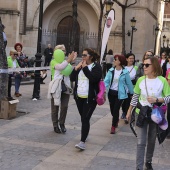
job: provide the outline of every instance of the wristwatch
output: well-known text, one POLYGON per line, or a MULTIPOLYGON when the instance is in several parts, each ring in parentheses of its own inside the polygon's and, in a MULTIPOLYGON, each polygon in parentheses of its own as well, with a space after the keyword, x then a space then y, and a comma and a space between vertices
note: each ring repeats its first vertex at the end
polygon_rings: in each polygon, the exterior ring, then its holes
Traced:
POLYGON ((159 101, 158 97, 156 100, 156 103, 160 102, 159 101))

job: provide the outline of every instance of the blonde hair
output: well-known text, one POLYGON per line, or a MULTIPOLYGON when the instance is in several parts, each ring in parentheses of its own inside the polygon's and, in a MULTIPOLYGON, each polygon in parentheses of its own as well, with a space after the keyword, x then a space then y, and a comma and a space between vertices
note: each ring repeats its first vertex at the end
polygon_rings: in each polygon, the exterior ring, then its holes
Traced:
POLYGON ((17 54, 17 51, 15 49, 11 49, 9 54, 10 56, 15 53, 17 54))
POLYGON ((64 48, 65 50, 65 48, 64 44, 59 45, 55 46, 54 51, 58 49, 62 49, 61 50, 64 48))

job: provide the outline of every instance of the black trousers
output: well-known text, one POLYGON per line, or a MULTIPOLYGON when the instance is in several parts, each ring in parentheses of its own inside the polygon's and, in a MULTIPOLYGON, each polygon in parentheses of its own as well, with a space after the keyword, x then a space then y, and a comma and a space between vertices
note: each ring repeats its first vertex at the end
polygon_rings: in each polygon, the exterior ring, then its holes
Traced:
POLYGON ((114 64, 107 63, 106 65, 107 69, 107 73, 108 71, 113 65, 114 64))
POLYGON ((89 133, 90 127, 90 119, 95 109, 97 104, 96 101, 92 102, 87 103, 89 102, 87 102, 87 98, 79 98, 79 97, 75 99, 79 113, 81 117, 82 126, 81 129, 81 141, 84 142, 85 142, 87 137, 89 133))
POLYGON ((45 61, 44 66, 49 66, 51 61, 52 57, 45 57, 45 61))
POLYGON ((111 114, 113 118, 112 119, 112 126, 116 127, 118 123, 119 119, 119 111, 122 104, 123 100, 118 99, 118 96, 116 95, 112 95, 109 93, 108 92, 108 97, 109 101, 111 114))
POLYGON ((122 105, 122 110, 126 117, 126 115, 130 105, 131 99, 131 97, 129 93, 128 94, 128 98, 124 99, 122 105))
POLYGON ((10 73, 8 76, 8 97, 11 97, 11 93, 12 81, 12 75, 10 73))

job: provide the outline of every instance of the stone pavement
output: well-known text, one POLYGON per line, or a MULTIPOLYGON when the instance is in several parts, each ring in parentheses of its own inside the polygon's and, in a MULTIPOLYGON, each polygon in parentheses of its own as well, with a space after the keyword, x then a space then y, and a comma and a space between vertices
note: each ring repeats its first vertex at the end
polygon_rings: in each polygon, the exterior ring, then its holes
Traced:
MULTIPOLYGON (((11 120, 0 120, 0 170, 135 170, 136 137, 132 133, 128 125, 124 125, 123 121, 120 120, 119 126, 115 135, 110 134, 111 119, 108 102, 102 106, 97 107, 91 119, 91 128, 89 136, 86 143, 86 151, 78 151, 74 146, 80 139, 81 127, 80 118, 72 95, 70 99, 68 113, 66 123, 67 130, 66 134, 58 134, 54 133, 51 121, 50 112, 50 100, 46 99, 49 77, 45 80, 46 84, 41 85, 41 100, 37 101, 32 101, 31 98, 33 89, 33 85, 22 85, 20 91, 23 95, 17 107, 17 111, 28 113, 24 115, 11 120)), ((157 143, 154 156, 153 163, 154 170, 170 170, 170 140, 166 140, 162 146, 157 143)), ((14 93, 14 88, 12 90, 14 93)))

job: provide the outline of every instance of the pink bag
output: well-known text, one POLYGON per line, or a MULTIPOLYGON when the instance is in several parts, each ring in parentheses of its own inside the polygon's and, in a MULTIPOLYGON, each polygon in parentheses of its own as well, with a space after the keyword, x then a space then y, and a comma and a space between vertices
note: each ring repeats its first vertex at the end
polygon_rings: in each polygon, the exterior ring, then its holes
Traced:
POLYGON ((105 85, 103 81, 104 80, 100 80, 99 85, 98 83, 99 87, 99 93, 97 95, 97 99, 96 100, 98 105, 103 105, 104 104, 106 100, 105 95, 105 88, 106 90, 105 85))
POLYGON ((170 72, 170 70, 169 68, 166 72, 166 75, 165 77, 168 81, 168 76, 170 72))

